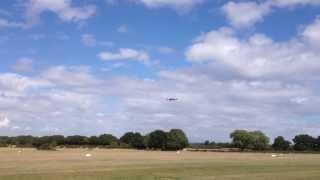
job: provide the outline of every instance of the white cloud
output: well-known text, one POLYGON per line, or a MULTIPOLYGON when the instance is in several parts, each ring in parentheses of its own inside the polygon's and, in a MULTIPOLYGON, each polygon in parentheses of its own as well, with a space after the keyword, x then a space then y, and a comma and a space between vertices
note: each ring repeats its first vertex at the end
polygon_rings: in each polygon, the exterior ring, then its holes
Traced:
POLYGON ((105 41, 96 39, 96 37, 92 34, 82 34, 81 37, 81 41, 83 45, 88 47, 101 46, 110 47, 114 46, 114 43, 110 41, 105 41))
POLYGON ((72 6, 72 0, 29 0, 26 4, 26 17, 28 26, 32 25, 38 21, 42 13, 46 11, 50 11, 57 14, 57 15, 62 21, 71 22, 69 21, 76 22, 86 20, 96 14, 96 7, 92 5, 88 5, 80 7, 78 7, 72 6))
MULTIPOLYGON (((318 80, 320 70, 319 53, 319 22, 317 18, 314 23, 303 28, 297 36, 286 42, 277 42, 266 35, 257 33, 244 38, 239 38, 234 30, 227 28, 223 28, 206 33, 196 39, 185 54, 193 65, 176 71, 170 70, 162 71, 153 79, 146 79, 124 75, 102 76, 101 72, 96 73, 89 67, 56 66, 27 75, 22 75, 14 73, 0 73, 0 113, 10 115, 9 123, 1 119, 0 124, 9 124, 11 128, 4 128, 2 133, 15 135, 30 133, 36 135, 59 133, 67 135, 72 134, 82 134, 87 135, 98 134, 107 132, 119 135, 126 131, 137 131, 148 132, 154 129, 183 128, 193 141, 201 141, 212 137, 216 140, 227 140, 230 132, 235 129, 265 130, 269 136, 283 135, 289 138, 298 133, 311 133, 316 135, 320 133, 320 124, 316 121, 309 121, 308 118, 319 117, 320 98, 318 80), (165 100, 169 97, 176 97, 180 100, 172 103, 165 100)), ((114 52, 101 52, 98 57, 106 61, 117 61, 111 64, 114 68, 124 66, 126 60, 138 61, 144 63, 150 61, 149 55, 143 51, 132 49, 120 49, 114 52)), ((87 45, 101 44, 93 35, 86 40, 87 45)), ((172 52, 170 48, 154 49, 167 53, 172 52)))
POLYGON ((36 40, 41 40, 46 38, 46 35, 41 33, 37 33, 39 34, 30 34, 28 37, 33 40, 38 41, 36 40))
POLYGON ((49 11, 56 14, 62 21, 69 22, 78 22, 80 23, 88 19, 96 14, 96 7, 93 5, 87 5, 80 7, 76 7, 72 5, 72 0, 27 0, 24 2, 25 8, 25 14, 24 16, 25 22, 19 22, 9 21, 6 19, 0 18, 0 28, 27 28, 32 26, 38 22, 42 13, 49 11))
POLYGON ((18 74, 10 73, 4 73, 6 74, 1 74, 0 79, 0 87, 2 88, 2 92, 10 94, 12 94, 24 92, 34 89, 44 87, 49 87, 53 85, 49 82, 45 80, 37 78, 29 78, 18 74))
POLYGON ((7 16, 8 17, 12 17, 12 13, 6 10, 2 9, 0 9, 0 15, 7 16))
POLYGON ((264 16, 269 13, 271 9, 270 8, 268 4, 258 4, 258 3, 254 1, 246 2, 242 2, 236 3, 232 1, 224 5, 222 9, 226 15, 228 19, 233 26, 241 28, 242 27, 248 27, 256 23, 257 22, 262 21, 264 16))
POLYGON ((222 7, 222 11, 225 13, 227 18, 234 27, 241 28, 250 27, 257 23, 258 22, 263 21, 264 16, 268 15, 270 13, 276 8, 290 8, 298 6, 307 5, 314 5, 312 6, 320 5, 320 1, 318 0, 265 0, 267 1, 259 2, 253 1, 239 2, 231 1, 227 3, 222 7))
POLYGON ((16 133, 21 134, 25 133, 25 130, 30 130, 34 133, 42 133, 36 130, 42 129, 44 124, 55 129, 58 127, 72 128, 73 124, 86 118, 91 119, 86 113, 94 114, 101 110, 100 105, 100 91, 98 83, 99 81, 89 71, 82 67, 60 67, 53 67, 35 76, 24 76, 16 74, 0 74, 0 113, 10 115, 10 119, 14 119, 13 127, 30 127, 28 128, 12 128, 7 130, 6 132, 14 131, 16 133), (61 126, 63 122, 65 125, 61 126))
POLYGON ((171 54, 175 52, 176 50, 173 48, 168 47, 164 46, 163 47, 159 47, 158 50, 160 53, 165 54, 171 54))
POLYGON ((98 82, 90 72, 90 69, 86 67, 70 67, 60 66, 56 66, 48 69, 43 72, 42 75, 43 78, 56 84, 59 84, 67 86, 72 86, 85 87, 97 84, 98 82))
POLYGON ((308 102, 308 98, 302 97, 296 97, 290 100, 293 102, 299 104, 303 104, 308 102))
POLYGON ((129 30, 127 26, 128 25, 122 25, 118 27, 117 32, 122 33, 127 33, 129 30))
POLYGON ((90 34, 84 34, 81 36, 81 40, 84 45, 90 47, 95 46, 97 44, 97 40, 95 39, 94 35, 90 34))
POLYGON ((168 7, 172 8, 181 12, 186 12, 188 11, 197 5, 198 5, 204 2, 206 0, 132 0, 141 3, 150 8, 155 8, 168 7))
POLYGON ((13 69, 16 71, 21 72, 28 72, 33 70, 33 66, 34 60, 30 58, 24 57, 19 59, 18 59, 16 63, 13 65, 13 69))
POLYGON ((278 7, 290 7, 300 5, 320 5, 320 1, 318 0, 269 0, 269 4, 270 3, 275 6, 278 7))
POLYGON ((24 23, 16 22, 12 22, 2 18, 0 18, 0 29, 3 28, 24 28, 25 26, 25 24, 24 23))
POLYGON ((123 76, 105 77, 100 77, 82 67, 65 67, 59 66, 50 68, 40 74, 33 76, 23 76, 15 74, 0 74, 0 113, 10 115, 12 127, 22 127, 17 129, 10 128, 4 132, 19 134, 27 133, 26 126, 32 134, 58 133, 65 134, 99 134, 107 131, 119 135, 126 131, 137 131, 148 132, 153 129, 159 129, 182 128, 188 133, 193 141, 203 140, 213 136, 217 140, 226 140, 231 131, 238 128, 253 129, 265 129, 268 134, 272 136, 280 134, 289 137, 297 133, 302 132, 301 127, 310 129, 306 132, 318 133, 319 124, 309 124, 302 120, 296 120, 304 117, 308 114, 315 114, 320 103, 319 94, 312 86, 291 82, 284 82, 280 79, 274 80, 232 79, 230 80, 214 79, 212 74, 203 71, 199 71, 194 67, 178 71, 163 71, 156 79, 144 79, 123 76), (44 124, 52 130, 59 128, 59 132, 43 132, 44 124), (179 101, 172 103, 167 101, 167 97, 177 97, 179 101))
POLYGON ((10 122, 10 121, 6 116, 2 117, 0 115, 0 128, 4 128, 9 126, 10 122))
POLYGON ((319 47, 320 49, 320 20, 318 17, 315 22, 312 24, 306 27, 302 33, 302 34, 307 41, 313 45, 319 47))
POLYGON ((117 2, 117 0, 105 0, 106 3, 110 5, 115 5, 117 2))
POLYGON ((193 45, 190 47, 186 53, 188 59, 193 62, 208 62, 219 63, 227 66, 244 75, 252 77, 264 77, 281 76, 282 78, 292 76, 289 78, 299 78, 296 73, 307 75, 308 73, 310 78, 316 78, 313 74, 320 71, 320 63, 318 60, 319 55, 318 46, 308 45, 310 44, 304 40, 307 39, 311 42, 319 42, 317 34, 312 33, 317 29, 318 20, 313 24, 306 27, 302 34, 297 37, 287 42, 276 43, 270 38, 262 34, 255 34, 246 39, 241 39, 237 38, 233 30, 226 28, 222 28, 216 31, 212 31, 197 38, 193 45))
POLYGON ((116 52, 109 52, 105 51, 98 54, 98 57, 102 60, 106 61, 121 60, 132 60, 139 61, 145 63, 147 63, 149 60, 150 59, 148 54, 146 52, 142 51, 135 50, 133 49, 123 48, 116 52))

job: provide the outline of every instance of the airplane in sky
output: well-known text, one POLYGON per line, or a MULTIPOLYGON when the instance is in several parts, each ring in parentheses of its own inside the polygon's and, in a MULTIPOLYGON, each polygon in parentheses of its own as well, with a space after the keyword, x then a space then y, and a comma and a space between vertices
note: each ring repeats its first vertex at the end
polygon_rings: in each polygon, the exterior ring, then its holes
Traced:
POLYGON ((167 101, 178 101, 178 98, 167 98, 167 101))

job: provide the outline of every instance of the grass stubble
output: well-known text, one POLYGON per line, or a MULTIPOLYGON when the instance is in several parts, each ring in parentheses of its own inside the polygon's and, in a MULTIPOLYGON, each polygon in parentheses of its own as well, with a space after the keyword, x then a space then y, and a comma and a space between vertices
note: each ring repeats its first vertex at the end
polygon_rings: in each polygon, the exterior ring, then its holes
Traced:
POLYGON ((106 179, 125 180, 209 180, 316 180, 320 179, 320 154, 286 154, 280 157, 272 158, 270 153, 226 153, 204 152, 183 152, 179 154, 175 152, 146 151, 126 150, 112 149, 114 150, 96 149, 92 150, 82 149, 60 149, 57 151, 39 151, 32 149, 24 149, 19 153, 20 149, 8 148, 0 148, 0 180, 102 180, 106 179), (88 153, 93 155, 90 157, 84 157, 88 153))

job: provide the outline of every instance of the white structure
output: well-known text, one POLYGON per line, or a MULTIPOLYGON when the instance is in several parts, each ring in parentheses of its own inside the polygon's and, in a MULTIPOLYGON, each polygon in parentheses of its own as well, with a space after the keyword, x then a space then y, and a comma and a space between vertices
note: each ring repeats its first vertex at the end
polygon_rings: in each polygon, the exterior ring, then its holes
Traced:
POLYGON ((89 154, 85 154, 85 157, 91 157, 93 155, 89 154))

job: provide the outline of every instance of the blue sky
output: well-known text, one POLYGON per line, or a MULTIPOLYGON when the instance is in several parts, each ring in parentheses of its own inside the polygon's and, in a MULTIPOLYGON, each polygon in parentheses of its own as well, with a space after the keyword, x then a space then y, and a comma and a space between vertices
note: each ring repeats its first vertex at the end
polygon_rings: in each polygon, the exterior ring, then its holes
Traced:
POLYGON ((229 133, 235 129, 263 130, 271 137, 282 135, 289 138, 298 133, 320 134, 318 120, 320 111, 316 108, 320 103, 319 85, 320 56, 320 0, 298 0, 294 1, 280 0, 247 1, 209 0, 58 0, 5 0, 0 2, 0 134, 5 135, 30 134, 38 135, 51 134, 80 134, 89 135, 103 133, 113 133, 119 136, 126 131, 135 131, 148 132, 155 129, 183 128, 187 133, 192 141, 211 139, 218 141, 228 140, 229 133), (180 100, 176 102, 165 101, 169 97, 176 97, 180 100))

